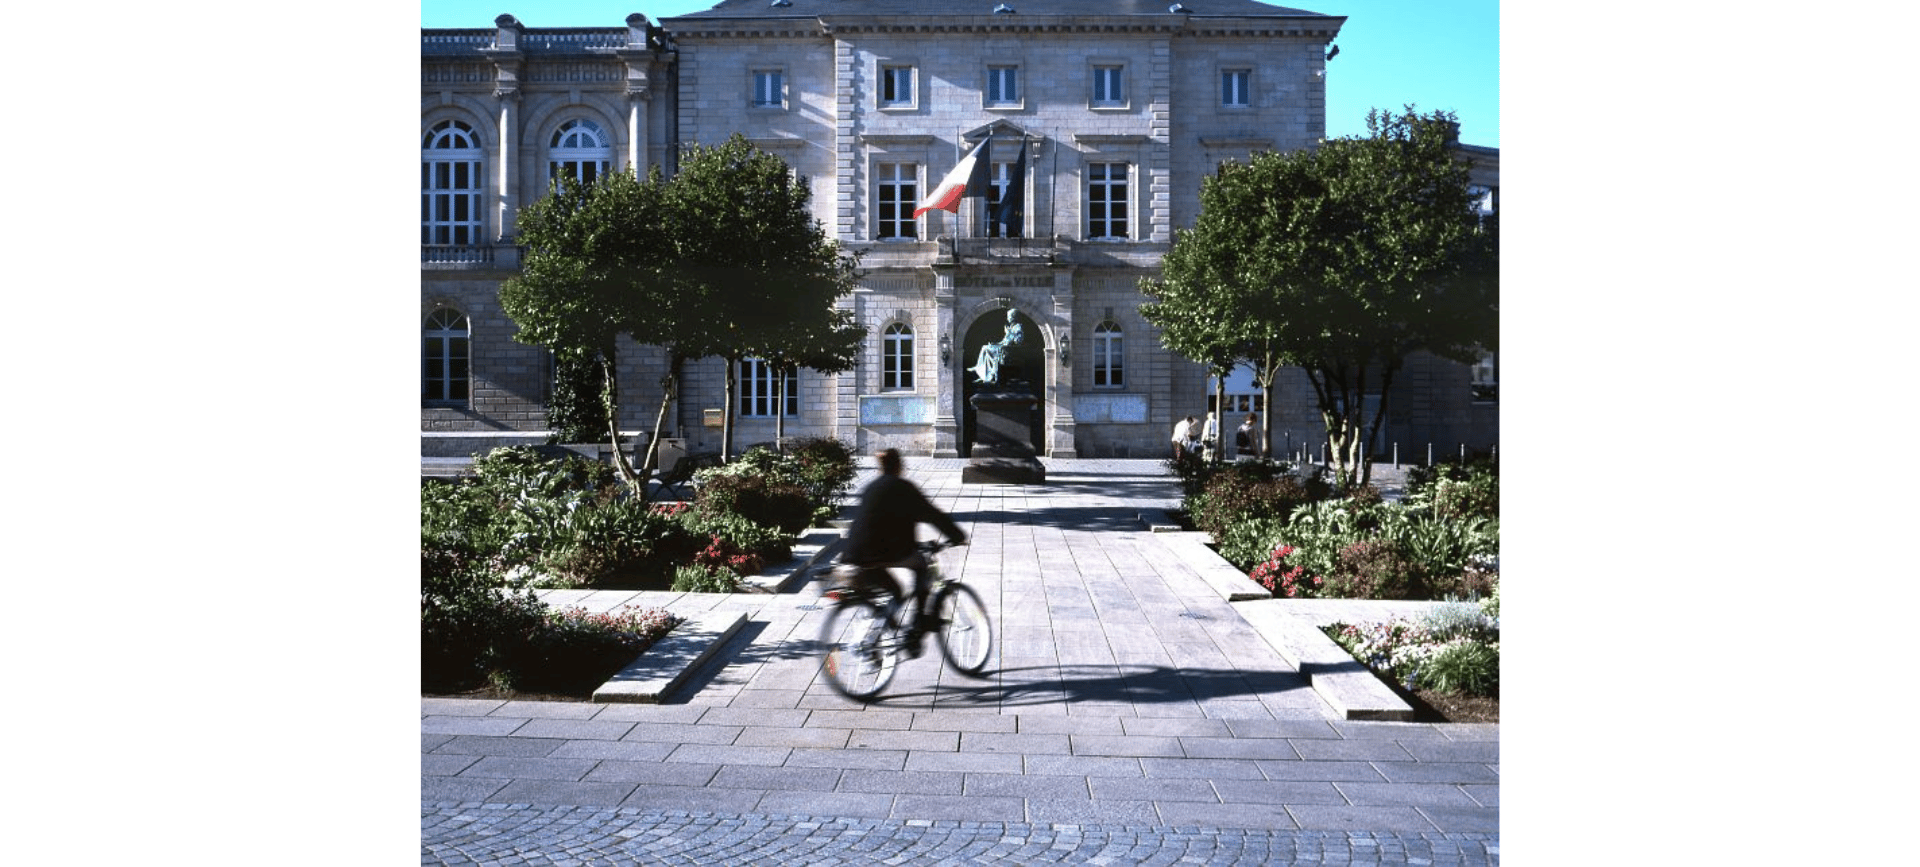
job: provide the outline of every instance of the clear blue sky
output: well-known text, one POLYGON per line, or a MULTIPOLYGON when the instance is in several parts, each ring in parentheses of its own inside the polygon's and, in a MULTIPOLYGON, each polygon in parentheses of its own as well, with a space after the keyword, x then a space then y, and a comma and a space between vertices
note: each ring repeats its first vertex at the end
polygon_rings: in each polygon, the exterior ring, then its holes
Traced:
MULTIPOLYGON (((1364 135, 1364 120, 1369 107, 1397 109, 1410 102, 1423 111, 1452 110, 1460 117, 1463 142, 1499 147, 1499 3, 1493 0, 1304 0, 1270 4, 1348 17, 1336 41, 1341 53, 1329 63, 1327 124, 1329 136, 1364 135)), ((528 27, 619 26, 629 13, 640 12, 655 20, 712 8, 717 0, 421 0, 421 26, 435 28, 484 28, 503 12, 511 12, 528 27)))

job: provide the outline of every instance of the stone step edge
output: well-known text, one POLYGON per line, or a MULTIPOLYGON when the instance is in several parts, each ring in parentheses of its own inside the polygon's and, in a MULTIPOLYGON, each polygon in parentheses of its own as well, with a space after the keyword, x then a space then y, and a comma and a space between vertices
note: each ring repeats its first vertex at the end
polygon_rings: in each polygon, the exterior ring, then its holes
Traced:
POLYGON ((656 703, 690 677, 693 671, 713 656, 747 621, 746 613, 738 611, 701 613, 689 616, 638 658, 593 692, 593 701, 603 703, 656 703))
POLYGON ((1184 531, 1180 532, 1156 532, 1153 537, 1158 539, 1192 568, 1199 577, 1229 602, 1271 599, 1272 593, 1220 556, 1210 545, 1212 539, 1209 533, 1184 531))
POLYGON ((1367 668, 1325 634, 1314 620, 1288 612, 1289 600, 1265 600, 1239 603, 1232 606, 1269 645, 1306 677, 1314 690, 1346 720, 1414 721, 1414 712, 1411 706, 1367 668))

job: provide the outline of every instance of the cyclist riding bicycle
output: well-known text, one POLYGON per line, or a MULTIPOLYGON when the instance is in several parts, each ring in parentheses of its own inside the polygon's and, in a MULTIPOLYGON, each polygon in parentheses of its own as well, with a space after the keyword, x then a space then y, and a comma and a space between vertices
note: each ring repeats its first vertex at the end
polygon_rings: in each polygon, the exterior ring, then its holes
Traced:
POLYGON ((952 518, 931 503, 915 485, 901 476, 903 465, 899 450, 890 448, 877 454, 881 475, 862 490, 860 511, 848 532, 844 561, 862 567, 866 581, 884 576, 898 598, 899 584, 884 570, 890 567, 911 568, 914 573, 912 624, 907 634, 905 650, 909 658, 917 658, 922 652, 926 605, 930 592, 927 561, 916 549, 916 526, 927 522, 942 532, 953 545, 965 545, 968 538, 952 518))

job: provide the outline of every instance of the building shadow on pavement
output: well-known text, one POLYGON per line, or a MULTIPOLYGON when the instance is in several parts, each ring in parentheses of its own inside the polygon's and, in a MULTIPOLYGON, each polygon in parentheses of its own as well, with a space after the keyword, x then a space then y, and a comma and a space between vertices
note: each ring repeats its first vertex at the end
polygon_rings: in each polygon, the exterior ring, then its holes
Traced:
POLYGON ((876 707, 894 703, 923 703, 935 699, 944 704, 1014 707, 1083 702, 1171 703, 1266 695, 1311 687, 1306 678, 1295 672, 1252 672, 1228 669, 1179 669, 1162 666, 1117 664, 1073 666, 1038 665, 987 672, 978 686, 956 678, 933 684, 911 684, 885 693, 872 702, 876 707))

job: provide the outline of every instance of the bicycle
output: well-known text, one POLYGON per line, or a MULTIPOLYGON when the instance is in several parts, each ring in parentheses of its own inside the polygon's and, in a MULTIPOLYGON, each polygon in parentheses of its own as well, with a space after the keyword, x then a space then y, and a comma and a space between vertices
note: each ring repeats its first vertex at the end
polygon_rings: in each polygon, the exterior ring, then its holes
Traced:
MULTIPOLYGON (((843 563, 829 567, 834 583, 822 593, 832 603, 822 628, 821 641, 825 648, 821 669, 829 685, 839 694, 857 701, 867 701, 880 693, 890 681, 906 640, 907 623, 899 622, 905 600, 884 567, 861 567, 843 563), (871 568, 883 572, 884 581, 866 574, 871 568)), ((918 549, 928 564, 932 610, 925 631, 938 636, 941 653, 948 665, 966 676, 979 677, 991 654, 992 626, 980 596, 969 586, 943 576, 935 554, 949 546, 940 541, 919 542, 918 549)))

